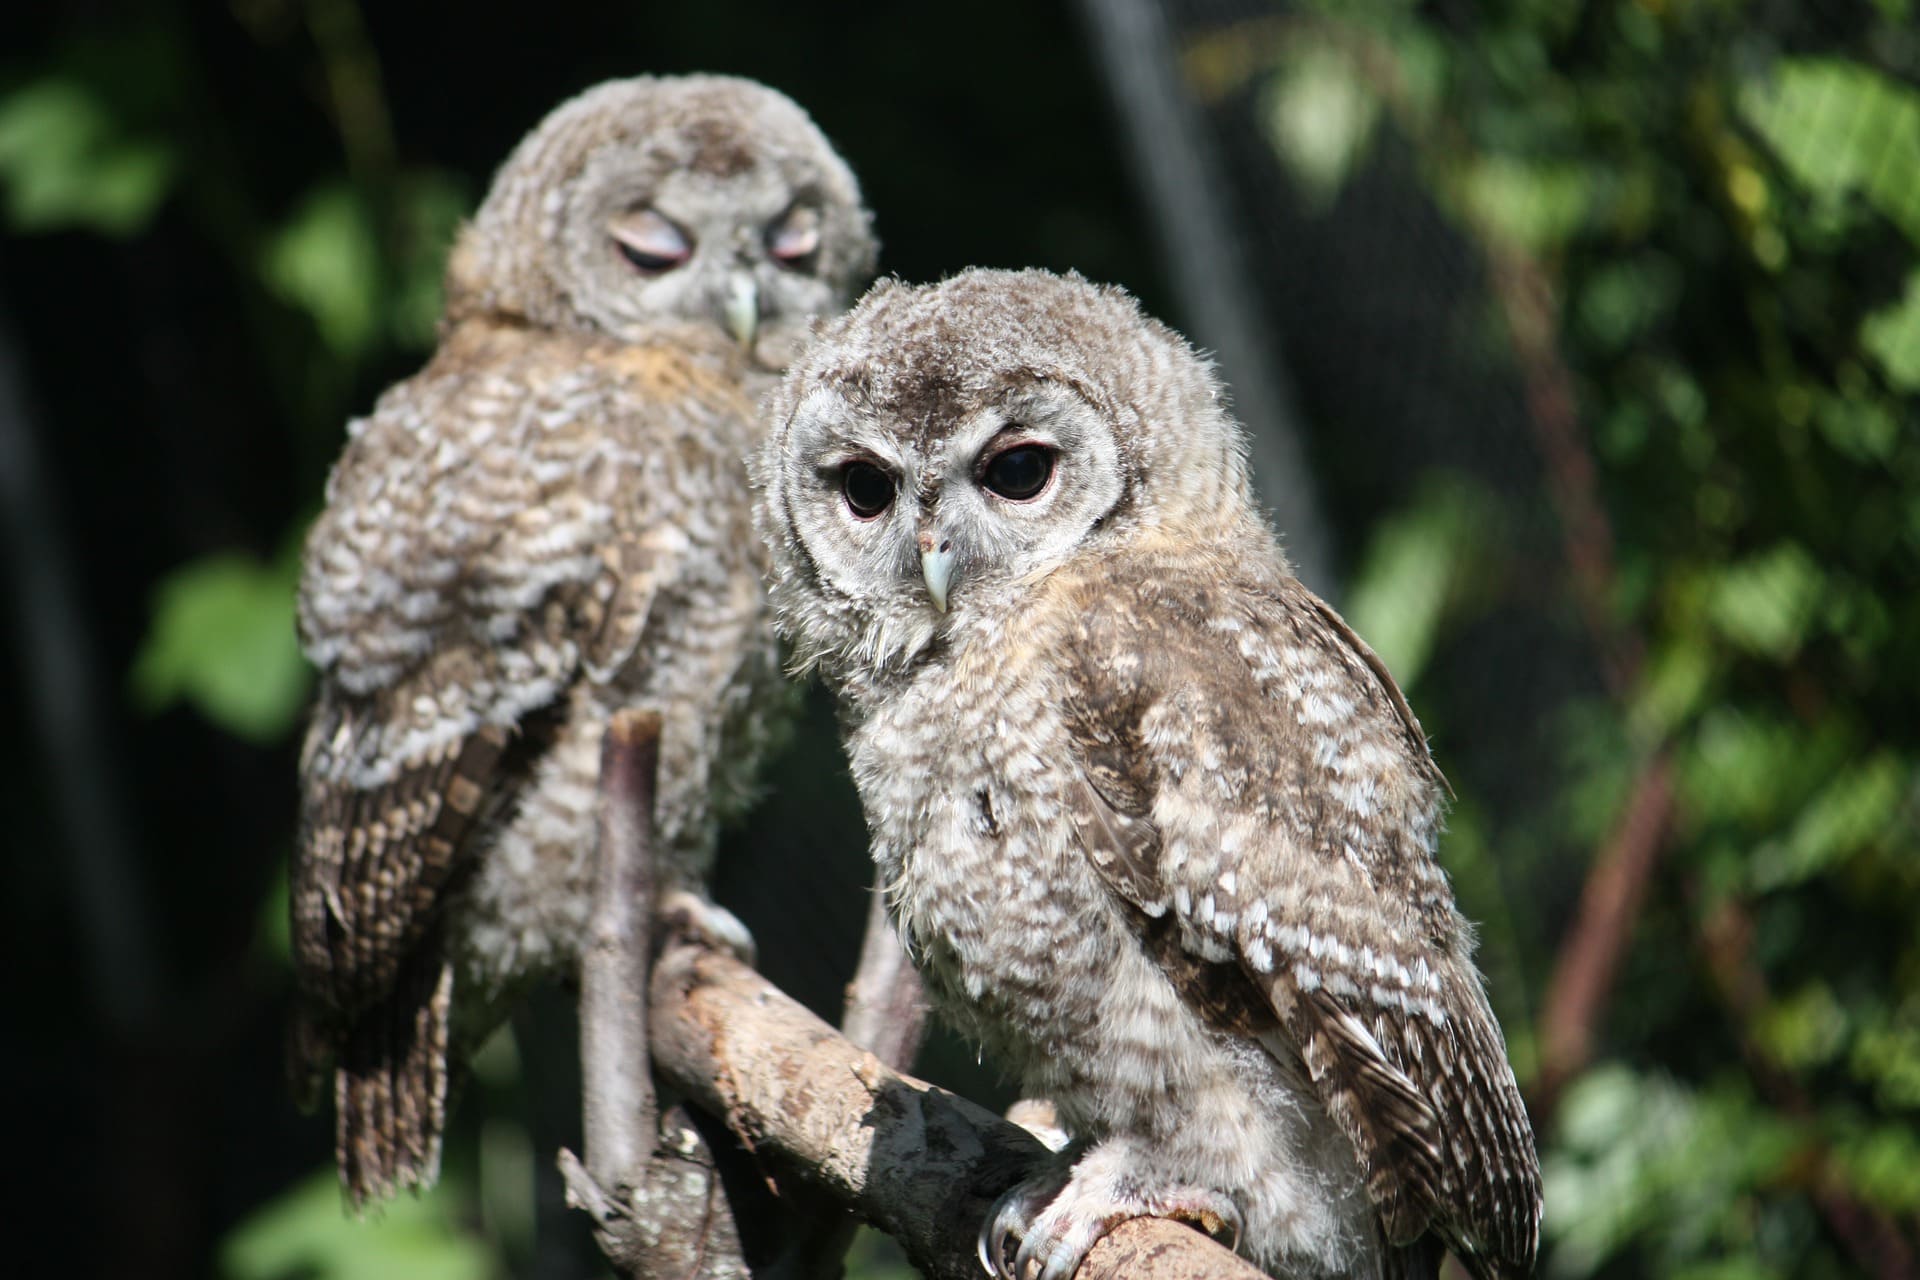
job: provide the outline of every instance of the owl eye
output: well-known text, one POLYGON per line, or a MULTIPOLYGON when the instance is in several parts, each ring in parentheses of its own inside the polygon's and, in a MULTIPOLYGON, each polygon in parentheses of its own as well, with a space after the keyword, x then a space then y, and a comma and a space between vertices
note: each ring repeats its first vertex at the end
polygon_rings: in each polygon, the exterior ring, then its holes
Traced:
POLYGON ((1054 450, 1038 445, 1026 444, 1003 450, 986 463, 981 476, 981 483, 992 493, 1011 501, 1024 501, 1036 497, 1046 486, 1054 470, 1054 450))
POLYGON ((692 244, 685 232, 664 216, 651 209, 643 208, 626 213, 612 220, 609 230, 620 253, 642 273, 655 274, 667 271, 684 264, 691 256, 692 244))
POLYGON ((874 519, 892 505, 895 495, 894 479, 887 471, 869 462, 855 461, 847 464, 841 471, 841 491, 850 511, 860 520, 874 519))
POLYGON ((820 216, 817 209, 803 205, 796 206, 769 228, 767 235, 767 248, 772 257, 785 266, 796 269, 806 269, 820 244, 820 216))

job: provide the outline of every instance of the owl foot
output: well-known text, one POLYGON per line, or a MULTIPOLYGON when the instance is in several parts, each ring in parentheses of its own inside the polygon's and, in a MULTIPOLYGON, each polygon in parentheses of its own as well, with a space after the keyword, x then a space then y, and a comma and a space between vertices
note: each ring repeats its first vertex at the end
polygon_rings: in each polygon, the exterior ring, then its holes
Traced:
POLYGON ((978 1240, 980 1261, 988 1274, 1000 1280, 1069 1280, 1096 1243, 1120 1224, 1137 1217, 1169 1218, 1193 1226, 1232 1248, 1236 1245, 1243 1225, 1240 1211, 1227 1195, 1210 1188, 1182 1185, 1147 1187, 1136 1177, 1108 1167, 1119 1163, 1098 1147, 1077 1165, 1057 1167, 1030 1178, 1003 1194, 989 1211, 978 1240))
POLYGON ((729 951, 750 967, 755 964, 756 946, 750 931, 732 912, 691 891, 674 889, 663 896, 658 913, 658 921, 662 934, 717 950, 729 951))
POLYGON ((1061 1123, 1055 1103, 1045 1098, 1022 1098, 1014 1103, 1005 1114, 1005 1118, 1030 1133, 1052 1152, 1060 1152, 1070 1143, 1070 1136, 1061 1123))

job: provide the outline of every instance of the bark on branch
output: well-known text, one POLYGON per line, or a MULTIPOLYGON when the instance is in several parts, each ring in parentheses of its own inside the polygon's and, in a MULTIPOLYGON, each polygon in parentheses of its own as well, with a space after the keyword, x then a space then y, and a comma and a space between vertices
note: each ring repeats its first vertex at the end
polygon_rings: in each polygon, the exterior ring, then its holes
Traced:
POLYGON ((579 965, 584 1163, 564 1149, 558 1160, 570 1204, 591 1215, 599 1248, 620 1273, 634 1276, 745 1277, 750 1274, 714 1153, 682 1107, 657 1117, 646 1038, 648 981, 659 883, 651 833, 662 722, 656 713, 629 709, 612 716, 602 742, 595 877, 587 945, 579 965))
MULTIPOLYGON (((655 967, 650 999, 652 1060, 659 1075, 717 1116, 766 1161, 770 1175, 803 1178, 899 1241, 913 1264, 935 1280, 979 1280, 975 1237, 992 1201, 1048 1154, 1032 1136, 971 1103, 885 1067, 731 956, 692 947, 675 947, 655 967)), ((1254 1280, 1261 1273, 1213 1241, 1173 1221, 1142 1219, 1125 1223, 1096 1247, 1078 1272, 1078 1280, 1132 1277, 1254 1280)))

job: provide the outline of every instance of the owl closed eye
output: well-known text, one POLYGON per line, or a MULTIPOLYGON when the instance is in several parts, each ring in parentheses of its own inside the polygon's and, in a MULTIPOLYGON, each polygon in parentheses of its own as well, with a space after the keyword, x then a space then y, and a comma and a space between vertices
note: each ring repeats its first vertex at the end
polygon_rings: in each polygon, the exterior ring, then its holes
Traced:
POLYGON ((300 1095, 335 1099, 337 1164, 354 1203, 434 1182, 447 1110, 468 1056, 531 981, 570 974, 586 919, 600 738, 613 712, 653 709, 663 722, 653 841, 678 910, 740 947, 745 933, 703 896, 721 817, 739 809, 784 704, 742 459, 761 435, 755 404, 812 318, 839 310, 870 269, 875 249, 854 176, 796 104, 749 80, 701 76, 607 82, 560 106, 514 150, 450 257, 441 345, 423 370, 389 389, 350 436, 307 544, 298 602, 302 644, 320 679, 301 767, 301 832, 291 880, 297 1005, 290 1066, 300 1095))

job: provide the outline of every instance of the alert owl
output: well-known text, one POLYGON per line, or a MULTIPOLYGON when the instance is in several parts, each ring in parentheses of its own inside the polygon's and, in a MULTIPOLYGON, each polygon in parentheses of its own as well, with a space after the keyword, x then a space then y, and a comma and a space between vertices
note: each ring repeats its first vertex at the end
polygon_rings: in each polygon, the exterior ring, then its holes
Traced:
POLYGON ((714 930, 738 927, 702 897, 720 816, 740 804, 781 697, 776 644, 760 587, 765 561, 753 533, 744 458, 760 442, 756 405, 812 316, 842 308, 871 271, 875 247, 854 177, 802 110, 780 94, 746 80, 699 76, 605 82, 558 107, 512 153, 450 255, 440 346, 428 363, 353 424, 305 552, 298 613, 301 641, 321 680, 302 759, 302 818, 291 888, 297 996, 291 1063, 298 1089, 315 1101, 331 1076, 340 1176, 355 1203, 435 1180, 450 1077, 526 984, 572 971, 587 912, 600 738, 613 710, 650 707, 663 718, 654 836, 667 895, 714 930))
POLYGON ((1479 1276, 1527 1270, 1536 1252, 1541 1192, 1530 1127, 1447 878, 1435 859, 1445 787, 1414 716, 1384 666, 1331 608, 1300 585, 1251 499, 1242 438, 1208 364, 1119 290, 1037 272, 970 271, 933 287, 881 284, 800 356, 777 394, 756 472, 778 624, 841 697, 851 762, 896 924, 943 1011, 1056 1110, 1074 1140, 1049 1169, 1003 1196, 982 1228, 982 1260, 1002 1274, 1066 1278, 1103 1233, 1129 1216, 1173 1216, 1218 1232, 1259 1264, 1293 1277, 1431 1275, 1445 1246, 1479 1276))

